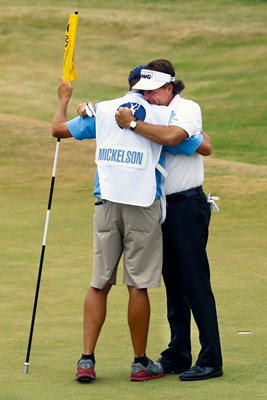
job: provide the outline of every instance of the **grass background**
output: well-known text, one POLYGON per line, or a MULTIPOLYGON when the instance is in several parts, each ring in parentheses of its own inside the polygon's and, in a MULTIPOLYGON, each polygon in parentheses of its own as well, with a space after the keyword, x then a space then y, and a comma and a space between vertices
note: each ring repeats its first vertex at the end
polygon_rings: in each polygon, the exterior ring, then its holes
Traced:
MULTIPOLYGON (((0 383, 0 399, 72 399, 75 395, 84 400, 91 396, 98 399, 153 399, 161 395, 168 399, 202 400, 225 399, 266 399, 266 353, 266 229, 267 171, 266 142, 266 26, 267 2, 258 0, 140 1, 60 1, 0 0, 2 14, 0 42, 1 58, 0 134, 2 139, 0 150, 1 207, 0 254, 0 306, 1 324, 0 347, 1 362, 0 383), (212 217, 208 249, 212 272, 212 280, 217 302, 224 359, 224 376, 219 379, 189 383, 179 382, 175 376, 140 384, 129 383, 129 370, 132 354, 126 318, 127 308, 127 293, 120 280, 110 295, 107 320, 97 348, 97 381, 90 385, 79 385, 74 382, 75 364, 82 350, 82 310, 84 296, 91 278, 93 197, 92 192, 94 170, 94 142, 61 141, 61 146, 31 357, 30 374, 23 373, 45 218, 56 141, 49 135, 50 123, 57 103, 56 90, 62 67, 65 27, 70 13, 77 9, 80 15, 75 56, 78 75, 69 109, 69 117, 74 117, 76 104, 85 99, 101 100, 121 96, 126 90, 128 72, 133 66, 161 57, 169 58, 176 66, 177 76, 186 83, 185 97, 195 99, 202 106, 204 127, 212 138, 214 154, 205 159, 206 176, 204 189, 220 196, 221 212, 212 217), (243 330, 253 331, 252 335, 236 335, 243 330)), ((152 311, 148 351, 149 356, 156 359, 168 342, 169 336, 166 314, 164 286, 150 292, 152 311)), ((194 358, 199 350, 197 330, 194 325, 192 334, 194 358)))

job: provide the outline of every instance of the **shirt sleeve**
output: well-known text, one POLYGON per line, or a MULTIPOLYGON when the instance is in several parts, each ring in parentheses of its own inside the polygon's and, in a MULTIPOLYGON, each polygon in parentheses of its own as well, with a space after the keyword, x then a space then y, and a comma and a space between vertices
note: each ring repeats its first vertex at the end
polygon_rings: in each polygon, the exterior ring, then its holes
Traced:
POLYGON ((189 139, 183 140, 179 145, 173 146, 164 146, 164 150, 173 155, 181 154, 185 155, 190 156, 197 150, 202 143, 204 138, 202 134, 198 134, 200 135, 194 135, 189 139))
POLYGON ((187 132, 189 137, 197 134, 202 131, 202 119, 201 110, 199 105, 193 101, 188 100, 188 101, 178 107, 177 112, 175 109, 175 114, 168 125, 173 125, 179 127, 183 129, 187 132))
POLYGON ((95 117, 89 117, 87 116, 83 117, 79 116, 67 122, 67 127, 73 137, 78 140, 89 139, 91 139, 96 138, 95 127, 95 117))

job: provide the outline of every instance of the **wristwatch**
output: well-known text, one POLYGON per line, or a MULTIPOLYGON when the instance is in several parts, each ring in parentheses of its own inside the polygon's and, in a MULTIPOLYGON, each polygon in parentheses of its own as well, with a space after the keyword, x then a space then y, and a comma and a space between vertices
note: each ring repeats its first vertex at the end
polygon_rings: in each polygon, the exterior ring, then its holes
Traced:
POLYGON ((138 120, 134 119, 130 122, 130 130, 134 131, 136 127, 137 123, 137 121, 138 120))

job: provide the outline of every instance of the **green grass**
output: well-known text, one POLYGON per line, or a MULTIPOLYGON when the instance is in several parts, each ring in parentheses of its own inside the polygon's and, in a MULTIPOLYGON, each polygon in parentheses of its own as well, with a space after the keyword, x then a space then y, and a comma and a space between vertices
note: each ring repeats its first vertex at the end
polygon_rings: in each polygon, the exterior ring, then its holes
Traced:
MULTIPOLYGON (((136 384, 129 382, 129 367, 132 360, 132 352, 126 319, 127 293, 119 274, 118 285, 111 291, 107 319, 97 349, 97 381, 90 385, 79 385, 74 382, 75 364, 82 350, 82 317, 83 299, 91 278, 93 198, 91 194, 94 169, 94 143, 80 143, 73 140, 61 142, 61 146, 47 244, 30 364, 30 374, 23 373, 41 246, 55 145, 55 141, 48 135, 49 123, 39 123, 35 128, 32 120, 16 118, 25 128, 24 138, 20 142, 20 152, 16 150, 20 136, 16 123, 10 119, 5 119, 5 125, 11 134, 5 140, 4 149, 9 149, 3 168, 2 178, 4 190, 1 195, 1 295, 0 310, 2 321, 0 342, 2 366, 0 399, 43 399, 70 399, 77 395, 83 400, 91 396, 100 399, 117 399, 121 392, 124 399, 151 399, 157 397, 159 390, 166 398, 173 399, 180 397, 190 400, 199 399, 264 399, 266 395, 266 336, 267 330, 265 314, 266 223, 267 219, 264 205, 267 199, 267 167, 217 160, 211 157, 206 159, 206 177, 205 190, 220 196, 221 212, 212 216, 208 250, 212 269, 212 279, 217 302, 224 359, 225 377, 205 382, 183 383, 178 381, 176 376, 168 376, 158 381, 136 384), (254 333, 248 336, 238 336, 237 331, 250 330, 254 333), (15 151, 13 155, 11 150, 14 145, 15 151)), ((164 287, 150 291, 152 311, 148 353, 155 360, 168 341, 169 335, 165 314, 165 298, 164 287)), ((196 328, 193 324, 193 351, 195 358, 199 348, 196 328)))
MULTIPOLYGON (((265 71, 267 38, 266 15, 266 2, 260 1, 192 0, 188 2, 179 1, 91 1, 79 0, 75 5, 80 14, 75 55, 75 61, 79 77, 75 85, 70 117, 75 114, 75 105, 85 99, 102 100, 120 95, 125 91, 129 70, 135 65, 160 57, 170 58, 176 67, 177 76, 187 84, 184 96, 199 101, 202 107, 204 128, 212 136, 215 157, 258 164, 266 164, 265 137, 266 116, 267 80, 265 71)), ((0 61, 1 69, 1 113, 25 116, 50 121, 56 105, 56 86, 62 69, 63 47, 66 21, 73 10, 72 5, 65 1, 40 1, 37 6, 34 1, 20 0, 14 4, 1 0, 6 13, 1 25, 0 48, 3 56, 0 61)))
MULTIPOLYGON (((2 322, 0 339, 1 359, 0 400, 45 400, 81 398, 112 399, 152 399, 160 397, 189 400, 266 399, 266 351, 266 233, 267 169, 265 129, 266 123, 266 20, 267 4, 263 1, 214 0, 172 1, 91 1, 79 0, 75 5, 63 0, 15 1, 0 0, 4 15, 0 29, 1 70, 0 129, 2 140, 0 152, 1 203, 0 214, 1 226, 0 313, 2 322), (205 190, 220 196, 221 212, 212 216, 208 249, 212 272, 212 280, 217 302, 223 351, 225 375, 220 379, 189 383, 179 382, 176 376, 168 376, 160 380, 138 384, 129 382, 129 369, 132 353, 126 318, 127 308, 127 294, 119 274, 118 285, 111 291, 107 319, 97 349, 97 381, 90 385, 79 385, 74 382, 75 364, 82 350, 82 317, 83 299, 91 278, 94 151, 94 142, 61 141, 61 145, 30 364, 30 374, 23 375, 23 364, 25 360, 56 141, 49 135, 50 123, 57 103, 56 90, 62 66, 65 27, 69 15, 76 7, 80 14, 75 59, 78 75, 69 111, 70 117, 74 116, 76 104, 85 99, 101 100, 121 95, 126 91, 128 71, 134 66, 154 58, 165 57, 173 61, 179 77, 186 83, 184 97, 193 98, 202 105, 204 129, 212 136, 214 155, 205 159, 206 169, 205 190), (254 333, 248 336, 236 335, 241 330, 250 330, 254 333)), ((169 340, 164 289, 150 290, 152 312, 148 350, 149 356, 156 359, 169 340)), ((194 359, 199 349, 197 328, 192 326, 194 359)))

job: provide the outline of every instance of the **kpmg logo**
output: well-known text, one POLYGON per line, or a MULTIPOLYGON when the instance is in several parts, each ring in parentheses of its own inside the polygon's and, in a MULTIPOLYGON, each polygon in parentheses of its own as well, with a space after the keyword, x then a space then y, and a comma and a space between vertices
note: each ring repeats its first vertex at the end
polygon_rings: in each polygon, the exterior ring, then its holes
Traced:
MULTIPOLYGON (((139 103, 135 103, 127 102, 129 103, 125 103, 119 106, 118 109, 121 107, 125 107, 129 108, 132 112, 132 113, 136 120, 139 120, 144 121, 146 116, 146 111, 144 107, 140 104, 139 103)), ((124 128, 120 126, 121 130, 122 129, 124 128)))
POLYGON ((141 73, 141 78, 150 79, 153 77, 153 72, 145 72, 141 73))

